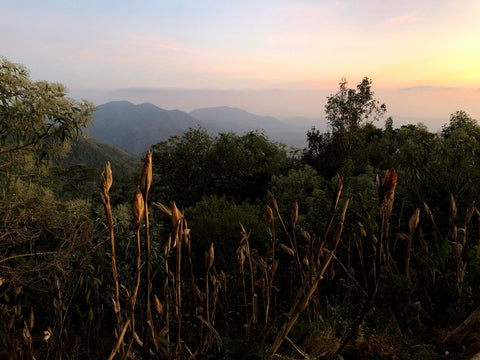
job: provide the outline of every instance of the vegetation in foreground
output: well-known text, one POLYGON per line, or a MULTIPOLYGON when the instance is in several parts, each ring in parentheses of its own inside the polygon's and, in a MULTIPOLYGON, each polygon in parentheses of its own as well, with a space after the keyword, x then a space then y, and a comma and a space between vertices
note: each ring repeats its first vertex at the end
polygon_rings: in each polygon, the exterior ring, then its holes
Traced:
POLYGON ((91 164, 52 166, 49 160, 61 155, 80 137, 94 110, 91 104, 68 99, 62 85, 30 81, 26 68, 3 59, 0 64, 0 250, 0 342, 4 359, 186 358, 211 359, 315 358, 322 359, 467 359, 480 351, 480 341, 473 331, 479 319, 480 237, 480 213, 475 206, 479 190, 480 127, 466 112, 455 112, 439 134, 433 134, 420 124, 394 128, 390 118, 381 129, 373 123, 385 113, 386 106, 376 101, 367 77, 353 90, 342 80, 339 91, 328 98, 326 113, 332 131, 325 134, 313 129, 307 134, 308 148, 293 152, 257 133, 210 135, 200 127, 152 146, 142 165, 132 172, 130 165, 98 168, 91 164), (91 187, 95 177, 100 187, 91 187))

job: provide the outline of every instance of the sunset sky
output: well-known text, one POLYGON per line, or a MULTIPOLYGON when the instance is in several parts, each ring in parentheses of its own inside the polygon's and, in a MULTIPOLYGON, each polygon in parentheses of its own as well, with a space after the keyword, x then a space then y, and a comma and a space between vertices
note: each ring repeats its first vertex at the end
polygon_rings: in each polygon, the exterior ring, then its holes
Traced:
POLYGON ((434 128, 448 120, 450 113, 461 109, 480 120, 480 0, 338 0, 274 0, 240 1, 200 0, 140 1, 102 0, 66 1, 0 0, 0 55, 29 67, 33 79, 63 82, 70 90, 71 96, 86 98, 97 104, 111 100, 150 101, 163 108, 177 108, 188 111, 196 107, 225 105, 236 106, 261 115, 322 117, 326 96, 335 91, 342 76, 353 88, 365 75, 373 79, 373 87, 379 100, 386 103, 390 115, 399 123, 415 118, 434 128))

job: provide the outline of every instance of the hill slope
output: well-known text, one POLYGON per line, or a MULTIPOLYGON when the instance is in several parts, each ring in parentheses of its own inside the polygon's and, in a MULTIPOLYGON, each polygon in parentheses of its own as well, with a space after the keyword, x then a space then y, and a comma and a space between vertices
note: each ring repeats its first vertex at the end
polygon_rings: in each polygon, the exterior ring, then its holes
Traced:
POLYGON ((166 140, 173 135, 181 135, 190 128, 202 125, 199 121, 186 113, 178 110, 167 111, 151 104, 147 103, 136 105, 127 101, 116 101, 107 103, 99 106, 94 114, 93 123, 89 130, 93 139, 116 146, 134 155, 138 156, 149 149, 151 145, 161 141, 166 140))
POLYGON ((137 158, 117 147, 103 143, 101 143, 91 139, 81 139, 73 145, 69 153, 63 158, 59 159, 55 164, 63 168, 68 168, 72 166, 80 165, 93 166, 102 170, 108 160, 111 164, 113 170, 122 168, 126 171, 137 171, 141 165, 141 161, 137 158))

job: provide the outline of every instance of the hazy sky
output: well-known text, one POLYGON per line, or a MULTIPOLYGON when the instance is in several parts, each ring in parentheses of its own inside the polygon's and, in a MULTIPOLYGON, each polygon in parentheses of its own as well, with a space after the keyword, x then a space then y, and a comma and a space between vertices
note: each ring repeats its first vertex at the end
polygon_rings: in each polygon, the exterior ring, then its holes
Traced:
POLYGON ((153 102, 161 107, 191 110, 196 107, 224 105, 237 106, 262 115, 285 116, 297 115, 322 117, 325 96, 335 91, 341 78, 345 77, 353 88, 365 76, 370 77, 377 96, 387 107, 394 118, 442 119, 447 122, 450 113, 461 108, 480 120, 480 0, 296 0, 232 0, 152 1, 100 0, 66 1, 0 0, 0 55, 30 68, 32 78, 63 82, 70 90, 71 96, 87 98, 98 104, 115 99, 153 102))

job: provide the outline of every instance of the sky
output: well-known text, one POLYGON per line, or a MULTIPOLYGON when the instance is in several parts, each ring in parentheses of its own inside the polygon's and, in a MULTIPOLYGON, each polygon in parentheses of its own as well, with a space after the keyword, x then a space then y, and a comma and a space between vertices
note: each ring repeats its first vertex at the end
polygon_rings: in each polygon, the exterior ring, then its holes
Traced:
POLYGON ((81 1, 53 0, 0 0, 0 55, 27 66, 33 79, 65 83, 73 98, 84 98, 98 105, 111 100, 128 100, 138 103, 147 101, 166 109, 176 108, 186 111, 208 106, 235 106, 260 115, 322 117, 327 96, 336 92, 341 79, 345 77, 352 88, 366 76, 372 79, 376 98, 385 104, 396 125, 405 122, 423 122, 433 129, 439 129, 454 111, 463 110, 480 121, 480 1, 476 0, 241 0, 136 0, 85 0, 81 1))

